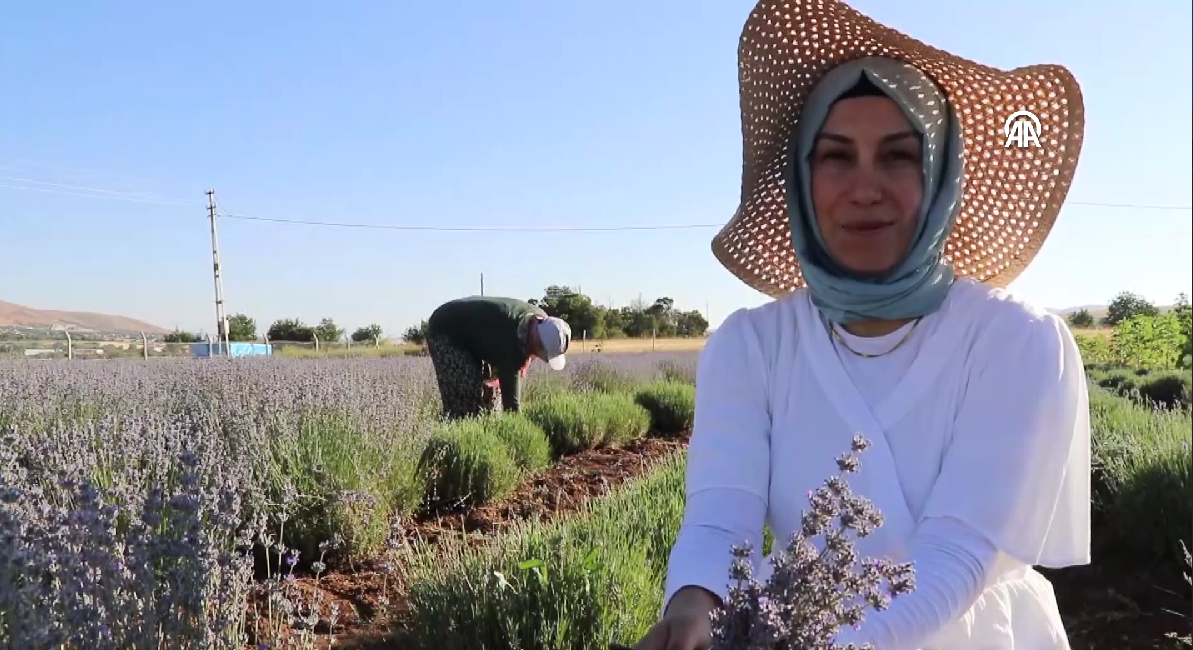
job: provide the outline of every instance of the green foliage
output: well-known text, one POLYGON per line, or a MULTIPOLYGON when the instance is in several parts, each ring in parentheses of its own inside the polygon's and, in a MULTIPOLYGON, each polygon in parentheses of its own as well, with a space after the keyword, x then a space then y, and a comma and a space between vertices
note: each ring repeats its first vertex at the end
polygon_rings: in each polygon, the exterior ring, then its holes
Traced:
POLYGON ((471 505, 486 503, 511 493, 520 477, 520 471, 507 444, 479 417, 447 423, 429 441, 418 463, 418 472, 425 478, 428 505, 452 504, 471 505))
POLYGON ((665 380, 649 383, 637 391, 634 398, 636 403, 643 407, 650 413, 652 428, 657 432, 665 434, 678 434, 690 431, 693 425, 695 404, 695 387, 691 384, 665 380))
POLYGON ((567 286, 551 285, 546 288, 543 298, 528 301, 541 307, 547 314, 562 318, 568 322, 577 338, 587 335, 590 339, 655 336, 660 337, 701 337, 706 335, 709 325, 705 317, 699 310, 685 311, 675 309, 673 298, 660 297, 650 304, 635 304, 617 309, 596 304, 591 298, 567 286))
POLYGON ((1193 385, 1193 373, 1189 369, 1177 370, 1159 370, 1155 371, 1145 368, 1130 369, 1112 365, 1087 364, 1087 375, 1089 380, 1101 388, 1122 397, 1128 398, 1144 406, 1151 408, 1190 408, 1193 385))
POLYGON ((1189 297, 1180 292, 1173 307, 1172 313, 1178 322, 1181 336, 1180 357, 1180 365, 1184 367, 1193 367, 1193 308, 1190 304, 1189 297))
POLYGON ((428 321, 424 318, 418 326, 414 326, 407 328, 402 338, 406 342, 417 345, 425 344, 428 325, 428 321))
POLYGON ((299 495, 293 504, 284 540, 288 546, 298 549, 304 557, 317 557, 319 544, 338 532, 346 542, 342 557, 352 560, 373 557, 384 548, 391 515, 412 513, 422 496, 422 487, 417 477, 415 464, 405 450, 382 442, 354 425, 349 415, 329 410, 311 410, 302 416, 296 436, 271 435, 271 462, 269 470, 274 501, 282 501, 279 496, 289 486, 299 495))
POLYGON ((232 316, 228 320, 228 340, 235 342, 248 342, 257 340, 256 324, 254 320, 241 312, 232 316))
POLYGON ((582 335, 587 331, 592 338, 601 338, 604 333, 604 322, 600 308, 587 296, 573 291, 566 287, 552 285, 546 289, 545 297, 536 303, 549 315, 558 317, 568 322, 574 333, 582 335))
POLYGON ((1125 291, 1118 294, 1111 302, 1107 310, 1107 315, 1104 320, 1105 324, 1112 326, 1135 316, 1155 316, 1159 314, 1159 309, 1149 301, 1134 293, 1125 291))
POLYGON ((575 516, 545 524, 534 522, 521 524, 477 549, 462 543, 415 550, 404 566, 403 583, 409 585, 408 607, 398 622, 411 632, 402 646, 418 650, 478 650, 485 648, 604 650, 612 643, 634 644, 657 619, 669 553, 683 516, 684 459, 680 456, 663 461, 654 472, 622 491, 588 504, 575 516))
POLYGON ((331 318, 323 318, 319 325, 314 328, 314 332, 318 337, 319 341, 327 343, 338 341, 343 337, 344 330, 338 327, 331 318))
POLYGON ((570 455, 606 444, 616 444, 645 435, 650 425, 650 414, 634 403, 628 394, 607 394, 595 393, 577 394, 560 392, 552 394, 537 402, 530 402, 524 410, 526 417, 541 427, 546 434, 556 456, 570 455))
MULTIPOLYGON (((414 549, 405 567, 410 599, 400 621, 412 636, 403 639, 410 647, 467 650, 496 647, 604 649, 610 643, 634 643, 657 618, 668 555, 683 514, 683 459, 679 456, 623 491, 592 503, 575 516, 549 523, 525 523, 477 548, 464 543, 414 549)), ((1187 417, 1175 412, 1153 411, 1095 389, 1091 395, 1095 508, 1098 543, 1180 563, 1182 545, 1189 545, 1188 523, 1193 516, 1193 458, 1189 446, 1187 417)), ((766 530, 766 543, 774 536, 766 530)))
POLYGON ((582 397, 589 409, 595 413, 604 430, 604 435, 601 445, 618 445, 643 437, 649 430, 651 422, 650 413, 636 404, 629 394, 615 394, 605 395, 595 394, 582 397))
POLYGON ((279 319, 272 324, 267 332, 268 340, 273 341, 302 342, 313 342, 315 331, 312 327, 306 325, 299 319, 279 319))
POLYGON ((1191 544, 1189 521, 1193 519, 1193 452, 1190 447, 1188 414, 1180 411, 1155 410, 1093 389, 1090 400, 1094 507, 1110 534, 1101 536, 1101 542, 1151 556, 1159 556, 1177 563, 1181 557, 1179 543, 1191 544))
POLYGON ((201 342, 199 335, 187 331, 177 330, 166 334, 163 338, 163 342, 168 343, 190 343, 201 342))
POLYGON ((1109 337, 1076 333, 1074 338, 1079 349, 1084 363, 1089 364, 1111 364, 1114 359, 1109 337))
POLYGON ((351 336, 353 342, 361 343, 365 342, 376 343, 382 338, 383 330, 379 324, 374 323, 366 327, 362 327, 355 330, 351 336))
POLYGON ((1080 309, 1069 316, 1068 320, 1070 325, 1077 328, 1092 328, 1095 324, 1095 319, 1091 313, 1085 309, 1080 309))
POLYGON ((1138 388, 1140 396, 1145 403, 1163 408, 1189 408, 1191 400, 1190 392, 1193 387, 1193 374, 1187 371, 1170 371, 1151 374, 1147 376, 1138 388))
POLYGON ((522 414, 513 413, 492 416, 484 421, 484 426, 494 432, 496 436, 506 444, 510 451, 512 459, 522 472, 531 473, 551 465, 551 447, 543 430, 522 414))
POLYGON ((1119 364, 1137 367, 1147 367, 1168 369, 1176 367, 1181 358, 1181 347, 1183 343, 1180 323, 1174 314, 1162 315, 1135 315, 1119 321, 1115 328, 1111 344, 1114 357, 1119 364))

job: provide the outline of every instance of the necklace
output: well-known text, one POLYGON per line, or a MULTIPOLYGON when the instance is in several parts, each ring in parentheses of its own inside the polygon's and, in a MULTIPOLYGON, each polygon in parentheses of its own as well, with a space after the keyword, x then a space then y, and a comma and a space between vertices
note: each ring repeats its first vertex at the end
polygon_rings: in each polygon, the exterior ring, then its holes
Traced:
POLYGON ((859 352, 850 347, 849 345, 836 329, 835 325, 826 319, 826 325, 829 329, 833 337, 847 350, 856 356, 864 358, 875 358, 884 356, 892 353, 901 347, 910 337, 923 317, 922 316, 915 319, 905 335, 890 349, 882 353, 874 354, 859 352))

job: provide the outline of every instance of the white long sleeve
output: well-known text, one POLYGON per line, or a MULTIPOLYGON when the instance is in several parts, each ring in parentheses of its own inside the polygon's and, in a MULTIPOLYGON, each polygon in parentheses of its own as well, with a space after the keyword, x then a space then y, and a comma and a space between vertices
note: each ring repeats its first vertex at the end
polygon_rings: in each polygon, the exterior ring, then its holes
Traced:
POLYGON ((912 593, 894 597, 889 608, 883 611, 868 610, 859 629, 844 628, 837 638, 838 644, 869 644, 881 650, 916 650, 942 628, 968 610, 986 586, 986 579, 998 556, 998 550, 983 536, 970 526, 953 518, 931 518, 921 523, 910 544, 910 560, 915 566, 916 588, 912 593))
POLYGON ((756 553, 761 554, 763 525, 768 506, 770 454, 770 418, 765 363, 757 335, 747 320, 745 310, 730 315, 702 351, 698 368, 696 404, 693 434, 688 448, 685 516, 671 555, 663 603, 664 611, 672 595, 685 585, 702 586, 723 599, 728 596, 732 546, 748 539, 756 553))
MULTIPOLYGON (((879 650, 1070 650, 1052 585, 1031 566, 1061 567, 1089 562, 1089 413, 1080 353, 1061 320, 980 283, 958 281, 942 309, 927 318, 895 353, 865 360, 837 349, 805 293, 730 315, 705 345, 698 368, 695 422, 688 454, 684 519, 671 552, 662 603, 664 610, 678 589, 695 584, 725 599, 731 586, 732 546, 745 541, 760 552, 765 524, 773 528, 777 544, 799 530, 808 494, 837 472, 836 460, 858 432, 873 443, 861 456, 861 471, 846 477, 854 493, 868 498, 884 517, 883 526, 856 544, 862 557, 884 557, 915 564, 916 590, 894 599, 886 612, 867 610, 860 628, 840 631, 839 642, 870 643, 879 650)), ((769 561, 755 554, 756 579, 769 578, 769 561)))

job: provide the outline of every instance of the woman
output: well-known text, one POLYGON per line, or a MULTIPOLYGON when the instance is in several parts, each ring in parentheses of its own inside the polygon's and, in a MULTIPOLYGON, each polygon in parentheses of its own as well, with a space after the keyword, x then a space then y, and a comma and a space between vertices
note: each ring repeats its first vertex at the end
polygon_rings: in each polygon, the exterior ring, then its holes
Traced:
POLYGON ((452 300, 438 307, 428 319, 427 334, 428 351, 432 359, 441 395, 444 418, 461 418, 475 416, 493 408, 496 393, 500 392, 503 411, 519 412, 521 404, 521 381, 534 358, 540 358, 554 370, 563 370, 571 336, 570 328, 564 320, 549 316, 540 308, 525 301, 512 298, 473 296, 452 300))
MULTIPOLYGON (((1001 73, 918 43, 830 0, 759 2, 746 25, 740 51, 745 163, 742 206, 712 246, 718 259, 742 280, 778 300, 758 308, 739 310, 728 317, 703 350, 698 372, 695 424, 688 457, 685 517, 669 561, 662 618, 634 648, 638 650, 695 650, 710 645, 709 613, 728 595, 732 545, 747 541, 760 550, 764 522, 773 528, 778 546, 799 529, 807 493, 836 472, 835 459, 859 431, 872 443, 850 485, 882 511, 884 525, 857 543, 859 554, 915 563, 916 590, 838 634, 838 643, 870 643, 879 650, 1068 650, 1052 587, 1032 566, 1062 567, 1089 563, 1089 434, 1087 390, 1079 352, 1064 321, 1001 290, 1024 269, 1050 230, 1075 169, 1083 126, 1080 93, 1066 70, 1048 65, 1001 73), (1007 148, 1003 122, 1022 109, 1041 120, 1040 149, 1007 148)), ((755 561, 762 582, 770 563, 755 561)))

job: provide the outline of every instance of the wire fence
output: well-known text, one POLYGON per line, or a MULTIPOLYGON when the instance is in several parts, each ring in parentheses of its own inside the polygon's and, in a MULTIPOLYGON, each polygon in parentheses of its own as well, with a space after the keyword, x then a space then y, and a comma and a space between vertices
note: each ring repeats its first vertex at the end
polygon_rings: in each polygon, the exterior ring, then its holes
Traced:
MULTIPOLYGON (((107 359, 176 357, 180 358, 222 356, 227 354, 229 348, 216 341, 184 342, 168 342, 143 338, 107 339, 99 340, 62 337, 60 338, 30 338, 0 339, 0 359, 107 359)), ((333 342, 256 341, 234 342, 230 348, 236 353, 236 343, 252 343, 269 346, 264 353, 283 356, 398 355, 420 353, 420 346, 403 343, 391 343, 387 341, 372 341, 358 342, 347 339, 333 342)), ((262 354, 259 347, 250 354, 262 354)))
MULTIPOLYGON (((251 356, 265 354, 276 356, 305 358, 313 357, 376 356, 423 356, 427 354, 425 346, 418 343, 384 340, 353 341, 347 338, 334 341, 278 341, 262 340, 232 343, 230 348, 224 347, 219 341, 169 342, 142 337, 91 339, 68 336, 64 333, 60 338, 38 337, 0 338, 0 359, 10 360, 17 359, 36 360, 59 359, 201 358, 217 356, 251 356), (237 350, 239 343, 254 344, 251 350, 237 350)), ((592 339, 584 331, 572 344, 570 351, 580 353, 614 353, 664 351, 671 352, 697 350, 703 347, 706 336, 676 337, 625 337, 592 339)))

